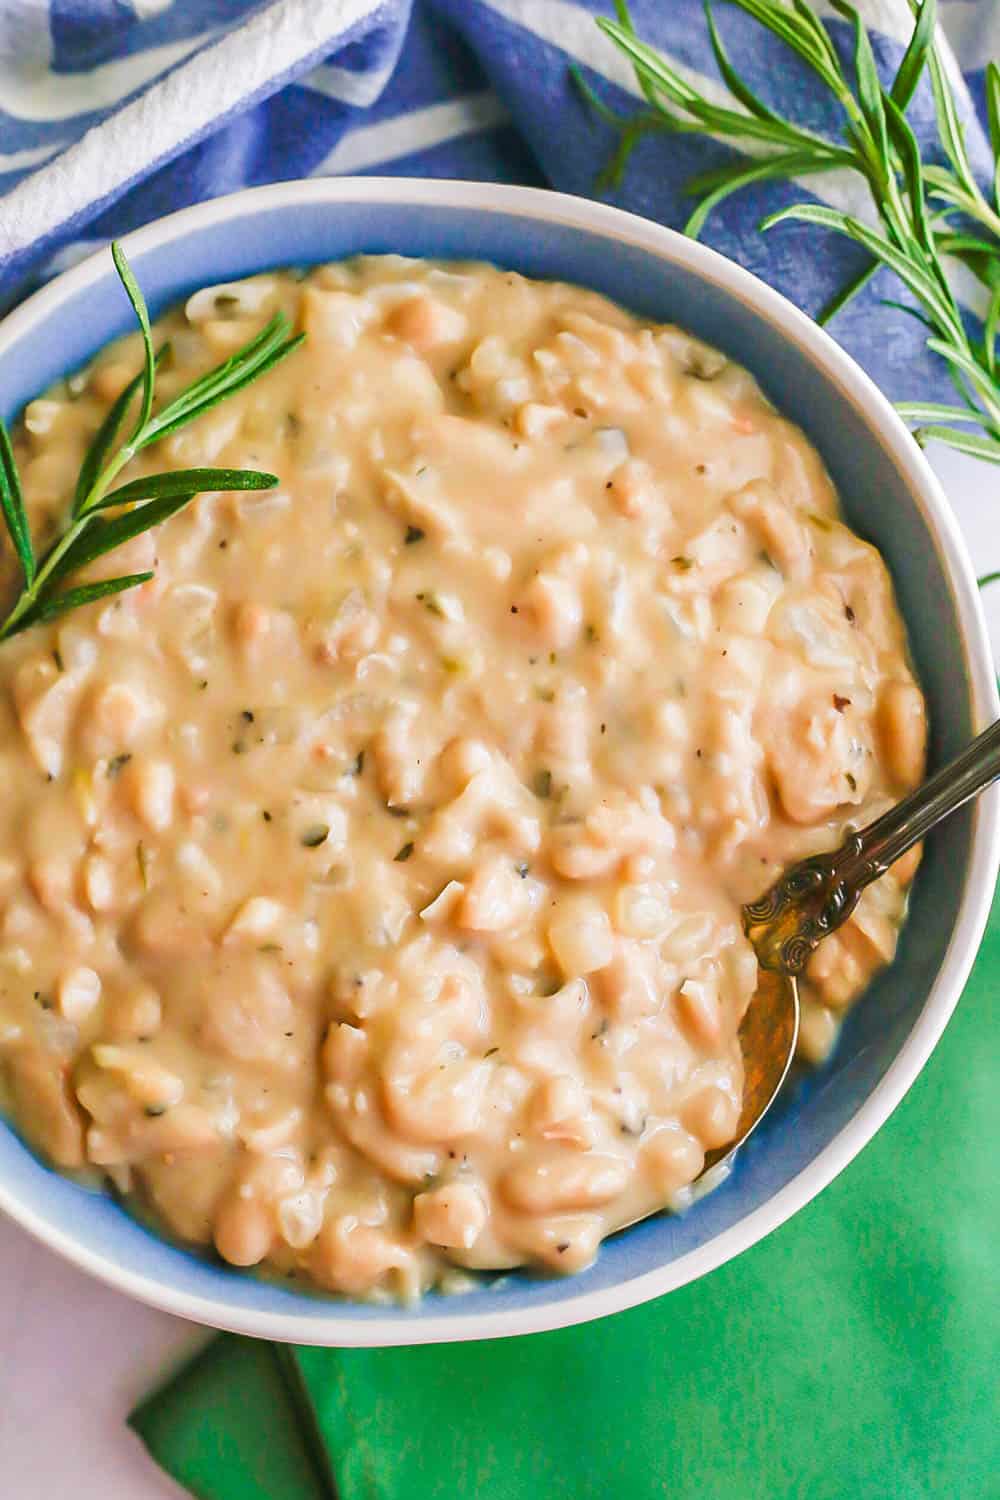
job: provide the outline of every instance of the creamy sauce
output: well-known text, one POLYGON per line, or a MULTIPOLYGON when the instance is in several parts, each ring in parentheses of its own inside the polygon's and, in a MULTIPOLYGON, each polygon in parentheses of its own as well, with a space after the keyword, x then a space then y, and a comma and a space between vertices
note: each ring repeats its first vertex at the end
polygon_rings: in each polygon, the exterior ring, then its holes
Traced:
MULTIPOLYGON (((832 846, 914 784, 923 772, 924 709, 882 559, 841 523, 832 484, 803 434, 773 411, 750 376, 675 328, 647 327, 596 294, 471 265, 443 266, 385 256, 205 290, 157 325, 174 350, 158 382, 164 399, 236 348, 280 306, 308 333, 307 344, 275 372, 135 462, 125 474, 209 464, 270 469, 282 478, 274 493, 210 495, 105 561, 103 575, 156 568, 151 583, 0 647, 0 1065, 14 1122, 60 1168, 96 1168, 183 1241, 210 1244, 235 1265, 269 1264, 348 1295, 412 1295, 466 1267, 584 1267, 615 1226, 687 1200, 706 1151, 732 1138, 743 1090, 737 1029, 757 976, 738 910, 792 860, 832 846)), ((35 533, 62 516, 89 438, 141 359, 131 338, 29 408, 16 443, 35 533)), ((841 1012, 894 951, 912 860, 870 889, 848 926, 819 950, 804 991, 803 1050, 817 1060, 831 1047, 841 1012)))

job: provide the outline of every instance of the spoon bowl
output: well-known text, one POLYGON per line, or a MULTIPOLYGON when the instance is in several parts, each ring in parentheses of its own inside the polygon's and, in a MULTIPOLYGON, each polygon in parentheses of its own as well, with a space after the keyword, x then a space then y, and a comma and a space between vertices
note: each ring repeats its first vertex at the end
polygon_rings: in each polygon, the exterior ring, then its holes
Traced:
POLYGON ((787 1076, 796 1051, 800 1012, 797 982, 794 978, 778 971, 760 968, 757 988, 746 1010, 738 1032, 738 1038, 744 1061, 744 1083, 742 1108, 733 1140, 706 1153, 702 1176, 733 1155, 743 1144, 775 1100, 787 1076))
POLYGON ((803 973, 818 943, 849 919, 864 889, 883 874, 934 827, 1000 778, 1000 724, 998 720, 970 742, 959 754, 907 796, 864 829, 853 831, 835 851, 804 859, 786 870, 762 896, 742 909, 743 926, 758 958, 758 983, 739 1028, 738 1037, 744 1061, 744 1090, 741 1114, 732 1141, 707 1153, 701 1177, 732 1157, 773 1104, 789 1071, 797 1044, 800 1010, 796 977, 803 973))

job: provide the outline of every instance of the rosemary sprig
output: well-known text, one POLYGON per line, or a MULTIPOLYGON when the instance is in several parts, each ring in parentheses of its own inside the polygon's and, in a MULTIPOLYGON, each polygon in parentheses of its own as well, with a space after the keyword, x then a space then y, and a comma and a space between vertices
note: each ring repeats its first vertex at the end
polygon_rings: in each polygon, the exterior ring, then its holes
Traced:
POLYGON ((733 99, 732 109, 705 98, 635 32, 626 0, 614 0, 617 19, 597 18, 597 24, 630 61, 646 105, 630 117, 611 112, 574 68, 575 80, 594 109, 620 133, 617 148, 600 181, 618 183, 637 140, 649 133, 709 133, 754 154, 755 160, 730 162, 690 180, 686 189, 699 200, 684 229, 697 237, 712 210, 727 197, 756 181, 797 178, 847 167, 865 180, 880 226, 872 229, 847 213, 815 204, 794 205, 763 220, 763 232, 787 220, 805 221, 845 235, 867 251, 868 263, 819 313, 819 322, 828 322, 885 266, 905 284, 917 305, 891 303, 924 322, 929 334, 926 345, 946 362, 961 401, 956 405, 903 402, 898 407, 922 445, 932 439, 1000 464, 1000 386, 997 381, 997 337, 1000 330, 1000 69, 991 61, 986 72, 988 120, 995 167, 987 193, 977 181, 936 40, 936 0, 910 0, 915 28, 890 88, 881 86, 867 32, 855 7, 845 0, 831 0, 834 9, 854 27, 853 76, 848 76, 828 32, 806 0, 729 0, 778 38, 806 64, 842 110, 842 138, 834 142, 789 120, 761 100, 736 70, 719 35, 710 1, 704 0, 709 38, 721 77, 733 99), (925 163, 904 113, 923 75, 929 76, 944 163, 925 163), (961 261, 991 294, 981 336, 971 334, 946 274, 946 259, 961 261))
POLYGON ((231 357, 203 375, 159 410, 153 411, 157 367, 168 353, 168 345, 155 352, 146 302, 119 244, 111 245, 115 267, 140 325, 144 356, 143 369, 117 398, 101 425, 81 465, 66 525, 40 558, 35 554, 9 433, 0 418, 0 509, 24 575, 21 591, 0 627, 1 641, 33 625, 148 581, 150 572, 121 576, 65 588, 71 574, 174 515, 200 492, 267 489, 279 483, 276 476, 265 472, 219 468, 195 468, 148 475, 111 488, 119 472, 142 450, 171 435, 264 374, 296 349, 305 335, 291 337, 287 318, 281 312, 231 357), (118 442, 124 420, 138 397, 138 409, 128 437, 118 442), (116 509, 112 518, 99 513, 116 509))

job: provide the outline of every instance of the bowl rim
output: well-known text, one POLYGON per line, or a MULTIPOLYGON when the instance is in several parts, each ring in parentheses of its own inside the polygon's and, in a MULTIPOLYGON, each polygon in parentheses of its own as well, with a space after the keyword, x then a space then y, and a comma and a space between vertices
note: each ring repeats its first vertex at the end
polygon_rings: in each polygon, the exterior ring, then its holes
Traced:
MULTIPOLYGON (((612 1286, 526 1309, 400 1320, 391 1309, 360 1322, 340 1316, 336 1300, 323 1318, 232 1307, 222 1298, 181 1292, 156 1276, 123 1270, 105 1254, 78 1245, 68 1230, 46 1222, 0 1182, 0 1209, 37 1239, 89 1274, 146 1304, 207 1326, 278 1341, 343 1347, 415 1344, 522 1335, 589 1321, 656 1298, 720 1267, 772 1232, 829 1185, 888 1119, 921 1071, 942 1034, 965 985, 989 915, 1000 859, 1000 787, 982 796, 974 809, 969 859, 958 914, 941 966, 912 1030, 875 1089, 827 1146, 775 1195, 723 1233, 667 1265, 612 1286)), ((890 455, 912 495, 940 559, 959 623, 974 724, 981 728, 1000 712, 989 639, 974 572, 955 516, 938 479, 890 402, 854 360, 822 329, 781 294, 720 253, 669 228, 610 205, 545 189, 477 182, 373 176, 299 180, 243 190, 177 211, 121 237, 131 259, 235 216, 309 203, 402 205, 465 209, 550 222, 630 245, 690 271, 761 314, 830 378, 844 401, 854 406, 890 455)), ((47 284, 8 314, 0 327, 0 356, 27 331, 55 315, 61 304, 109 274, 108 251, 102 248, 47 284)))

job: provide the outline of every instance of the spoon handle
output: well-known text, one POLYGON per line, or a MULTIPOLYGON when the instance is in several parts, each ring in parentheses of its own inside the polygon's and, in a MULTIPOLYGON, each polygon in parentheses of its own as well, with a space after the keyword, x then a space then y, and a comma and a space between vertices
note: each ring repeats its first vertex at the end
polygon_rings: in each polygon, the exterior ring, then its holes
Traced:
POLYGON ((974 739, 960 754, 866 828, 851 834, 837 850, 809 858, 790 868, 762 898, 743 907, 744 925, 763 968, 801 975, 816 945, 850 917, 863 891, 937 824, 1000 778, 1000 724, 999 720, 974 739))

